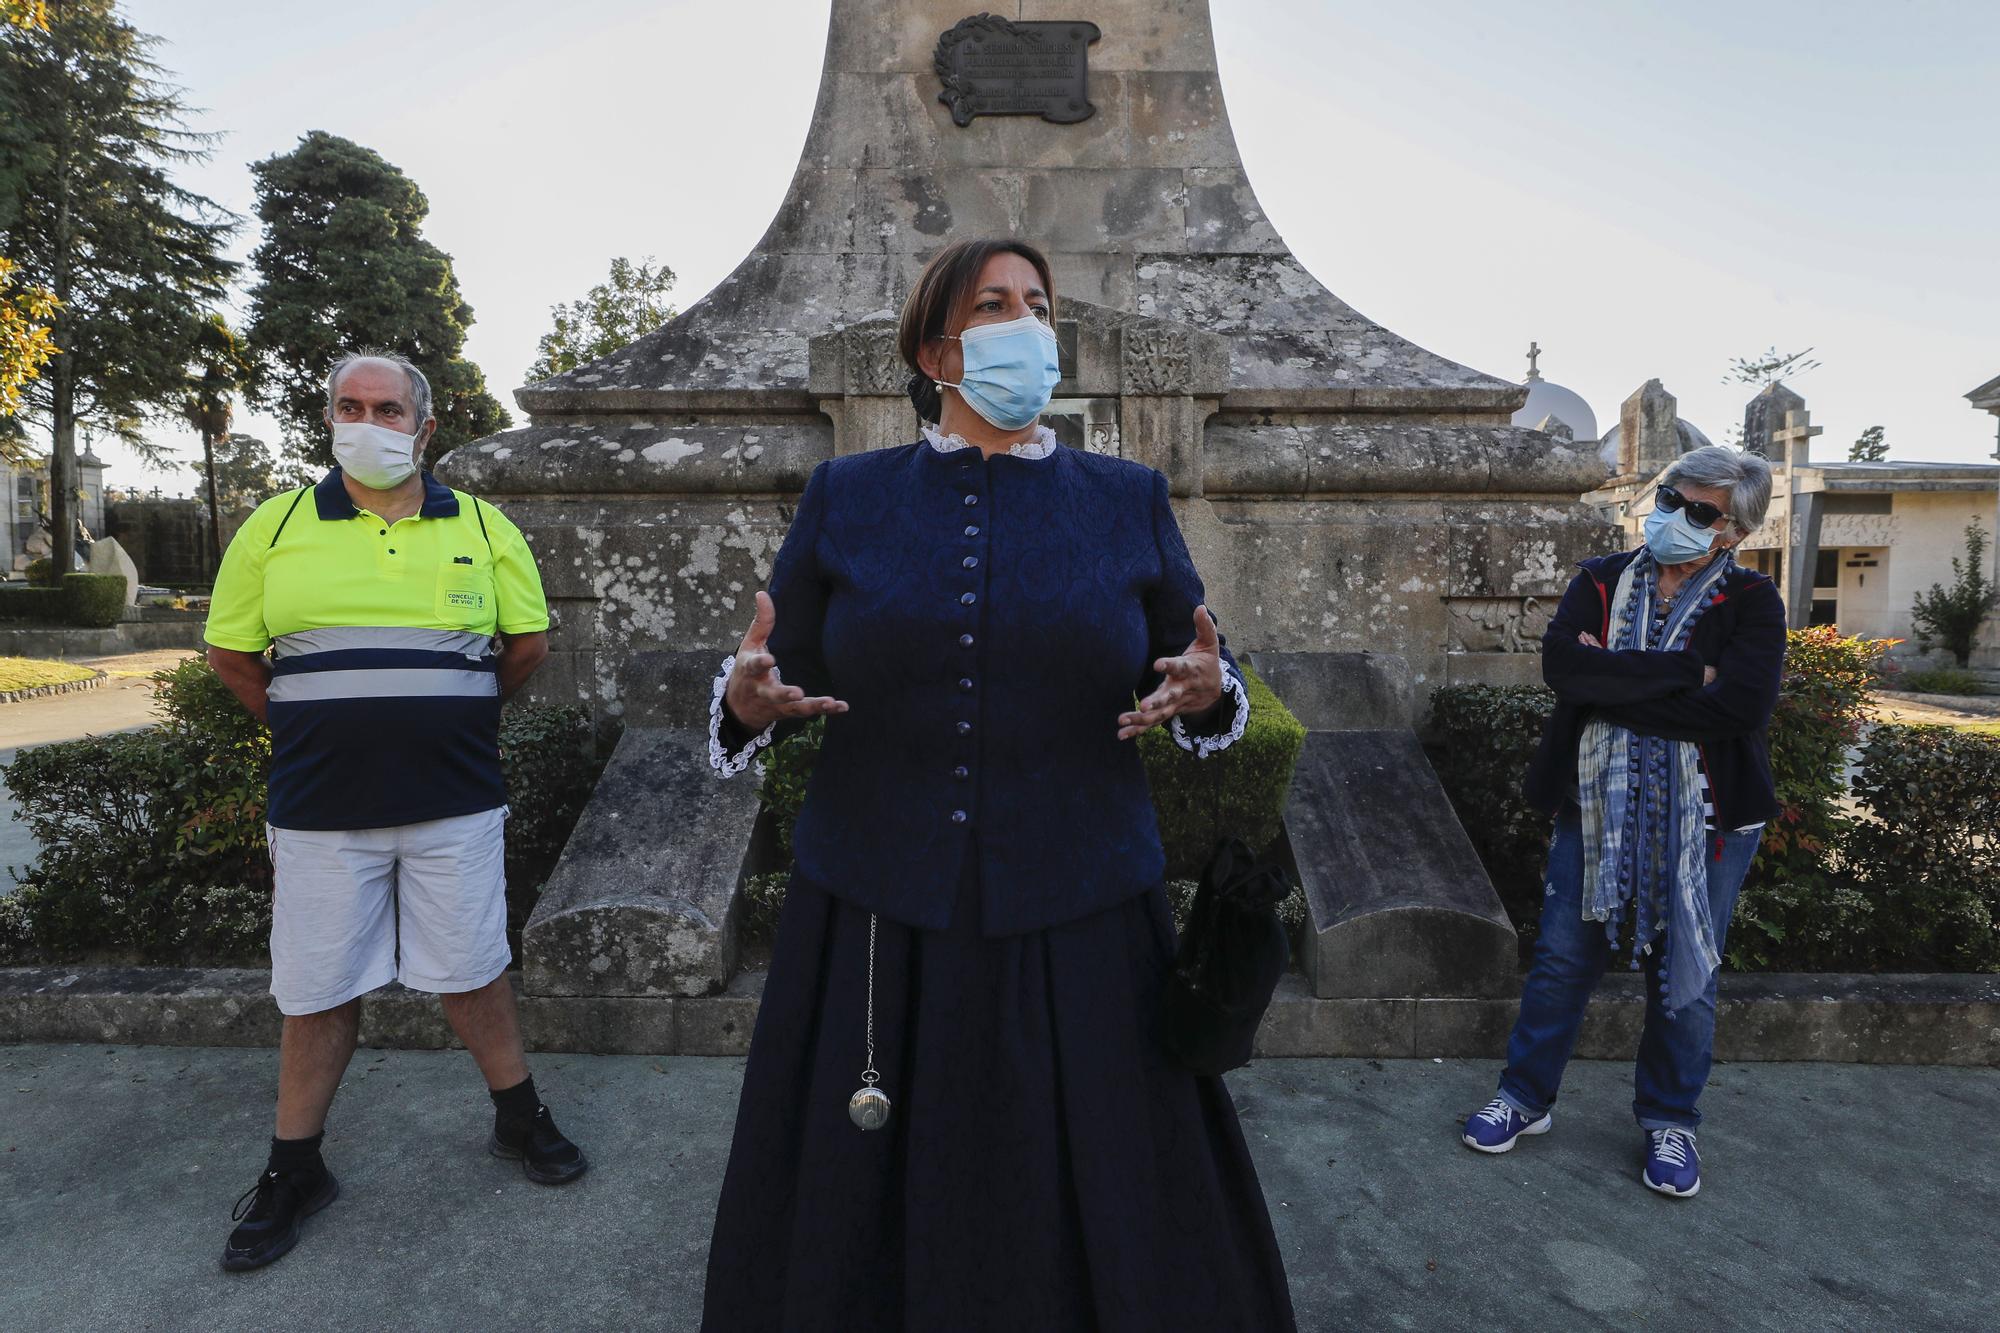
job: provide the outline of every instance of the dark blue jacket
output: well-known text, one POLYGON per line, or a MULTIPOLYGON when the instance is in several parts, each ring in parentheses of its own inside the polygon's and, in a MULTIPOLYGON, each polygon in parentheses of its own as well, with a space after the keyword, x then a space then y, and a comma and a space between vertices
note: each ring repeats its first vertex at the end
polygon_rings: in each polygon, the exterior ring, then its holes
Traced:
POLYGON ((1585 721, 1595 715, 1640 733, 1697 743, 1721 830, 1769 820, 1778 813, 1766 733, 1781 685, 1786 641, 1786 612, 1770 578, 1739 566, 1725 576, 1711 606, 1694 625, 1688 648, 1670 652, 1588 648, 1577 641, 1580 631, 1609 642, 1609 610, 1620 576, 1638 553, 1636 549, 1583 561, 1543 639, 1543 675, 1558 699, 1527 777, 1526 796, 1535 807, 1554 813, 1576 785, 1578 744, 1585 721), (1704 667, 1716 668, 1716 682, 1703 687, 1704 667))
MULTIPOLYGON (((968 838, 977 845, 986 935, 1021 934, 1089 914, 1160 885, 1165 861, 1137 742, 1117 739, 1117 717, 1159 684, 1152 661, 1185 652, 1204 591, 1170 507, 1165 476, 1136 463, 1065 447, 1042 459, 916 444, 833 458, 813 471, 769 579, 777 619, 769 645, 785 683, 847 701, 850 711, 831 716, 793 836, 796 872, 832 894, 898 922, 930 930, 947 926, 968 838)), ((1223 731, 1234 716, 1227 704, 1216 711, 1223 731)), ((1225 645, 1225 670, 1241 677, 1225 645)))

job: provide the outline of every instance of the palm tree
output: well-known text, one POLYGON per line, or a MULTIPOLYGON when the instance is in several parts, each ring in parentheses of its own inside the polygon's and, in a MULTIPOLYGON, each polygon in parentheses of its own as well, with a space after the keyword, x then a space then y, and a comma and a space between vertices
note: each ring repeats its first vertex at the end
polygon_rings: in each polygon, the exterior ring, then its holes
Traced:
POLYGON ((233 399, 246 381, 251 368, 240 347, 239 339, 220 313, 212 313, 197 325, 191 339, 191 362, 181 404, 181 414, 201 436, 206 480, 213 567, 219 569, 222 553, 220 536, 219 499, 214 456, 216 443, 228 438, 233 420, 233 399))

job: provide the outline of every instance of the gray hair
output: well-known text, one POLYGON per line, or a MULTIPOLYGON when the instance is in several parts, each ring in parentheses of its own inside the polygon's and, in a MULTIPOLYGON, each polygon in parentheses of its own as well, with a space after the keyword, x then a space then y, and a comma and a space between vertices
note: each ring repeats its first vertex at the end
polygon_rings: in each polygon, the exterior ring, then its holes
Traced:
POLYGON ((1667 468, 1659 484, 1675 486, 1683 482, 1729 492, 1728 510, 1734 527, 1746 537, 1764 523, 1772 492, 1772 472, 1769 462, 1760 455, 1717 445, 1709 445, 1683 454, 1667 468))
POLYGON ((364 348, 341 355, 330 367, 326 380, 327 402, 326 409, 329 419, 333 413, 338 379, 348 369, 358 362, 372 360, 386 362, 402 370, 408 381, 413 415, 420 430, 423 423, 431 418, 433 403, 432 390, 426 377, 408 358, 396 353, 364 348))

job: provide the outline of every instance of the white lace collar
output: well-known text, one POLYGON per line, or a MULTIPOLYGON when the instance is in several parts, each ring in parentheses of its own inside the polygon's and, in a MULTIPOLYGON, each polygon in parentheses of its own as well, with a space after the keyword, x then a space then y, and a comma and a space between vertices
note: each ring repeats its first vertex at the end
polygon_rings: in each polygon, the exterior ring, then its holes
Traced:
MULTIPOLYGON (((1060 446, 1051 428, 1038 424, 1033 435, 1027 440, 1010 447, 1006 452, 1011 455, 1033 459, 1046 458, 1060 446)), ((938 453, 948 453, 974 446, 957 434, 943 434, 935 423, 924 422, 922 426, 923 437, 938 453)))

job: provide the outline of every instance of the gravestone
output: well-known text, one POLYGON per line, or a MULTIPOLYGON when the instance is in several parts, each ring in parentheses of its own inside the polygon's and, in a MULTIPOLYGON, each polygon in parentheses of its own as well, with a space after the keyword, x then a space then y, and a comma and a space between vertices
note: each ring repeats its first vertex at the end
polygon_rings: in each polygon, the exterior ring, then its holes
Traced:
MULTIPOLYGON (((1538 681, 1538 629, 1579 557, 1611 548, 1616 533, 1577 501, 1605 475, 1592 445, 1508 424, 1526 390, 1411 343, 1343 302, 1299 262, 1260 207, 1237 151, 1218 74, 1206 0, 1018 0, 977 25, 999 55, 964 61, 972 10, 931 0, 834 0, 817 104, 791 187, 766 233, 725 280, 665 326, 594 362, 516 391, 528 426, 455 450, 440 474, 503 505, 535 546, 552 604, 551 661, 532 686, 534 698, 584 702, 620 740, 608 777, 636 767, 670 729, 700 751, 714 665, 738 643, 809 471, 822 459, 917 438, 894 340, 895 314, 927 257, 952 238, 999 233, 1033 240, 1053 262, 1064 375, 1049 417, 1065 441, 1139 460, 1162 471, 1226 632, 1239 650, 1321 657, 1311 690, 1367 654, 1404 683, 1402 711, 1376 729, 1409 738, 1383 750, 1416 788, 1436 783, 1410 759, 1429 693, 1442 683, 1538 681), (1008 52, 1026 62, 1017 97, 996 76, 1008 52), (1045 25, 1064 49, 1038 53, 1026 24, 1045 25)), ((679 920, 718 886, 692 886, 599 845, 562 881, 581 886, 599 869, 627 884, 622 920, 641 908, 679 920)), ((554 948, 612 908, 546 893, 524 944, 554 948)), ((714 837, 748 842, 750 811, 689 797, 660 821, 706 820, 714 837)), ((633 849, 652 833, 626 825, 633 849)))
POLYGON ((87 572, 95 574, 114 574, 122 576, 126 581, 125 606, 135 606, 140 579, 137 567, 115 537, 105 537, 93 542, 87 564, 87 572))

